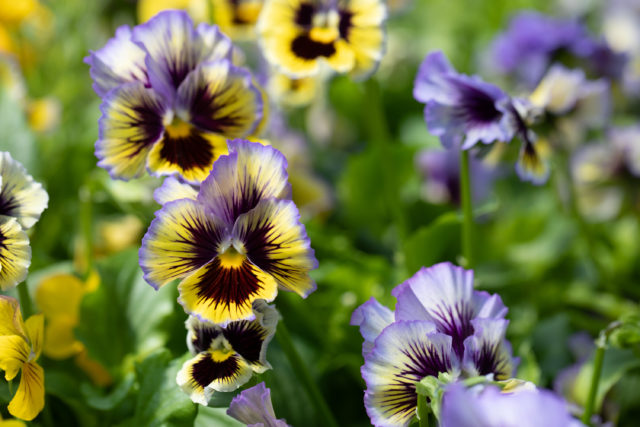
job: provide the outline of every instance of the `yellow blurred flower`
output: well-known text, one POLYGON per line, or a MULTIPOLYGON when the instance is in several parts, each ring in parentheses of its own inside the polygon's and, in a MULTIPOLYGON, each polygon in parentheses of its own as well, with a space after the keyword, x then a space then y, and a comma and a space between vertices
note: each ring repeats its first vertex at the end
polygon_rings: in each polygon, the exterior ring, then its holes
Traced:
POLYGON ((0 22, 10 25, 17 25, 34 13, 37 9, 39 5, 37 0, 0 0, 0 22))
POLYGON ((315 98, 322 79, 319 77, 308 77, 294 78, 282 73, 277 72, 273 72, 269 79, 268 86, 267 86, 269 93, 278 104, 289 107, 299 107, 308 105, 315 98))
POLYGON ((51 97, 45 97, 29 101, 27 107, 27 117, 30 128, 36 132, 45 133, 54 130, 60 122, 60 111, 61 109, 59 101, 55 98, 51 97))
POLYGON ((172 9, 185 10, 196 23, 205 22, 209 20, 209 0, 140 0, 137 7, 138 19, 140 23, 145 22, 158 13, 164 10, 172 9))
POLYGON ((5 380, 11 381, 21 372, 20 382, 16 392, 8 407, 9 413, 15 417, 29 421, 35 418, 42 410, 44 406, 44 371, 36 362, 42 350, 44 318, 42 314, 34 315, 23 321, 18 301, 14 298, 6 296, 0 296, 0 369, 5 370, 5 380))
POLYGON ((13 419, 3 420, 1 416, 0 419, 0 427, 26 427, 25 423, 19 420, 13 419))
POLYGON ((57 273, 46 277, 40 281, 36 290, 35 299, 46 320, 46 326, 44 330, 44 354, 50 358, 60 360, 75 356, 75 363, 98 385, 106 385, 111 382, 111 378, 106 370, 97 362, 89 358, 83 344, 75 338, 74 329, 79 322, 80 306, 83 296, 87 293, 93 292, 99 286, 100 278, 97 272, 93 271, 84 283, 74 275, 65 273, 57 273))

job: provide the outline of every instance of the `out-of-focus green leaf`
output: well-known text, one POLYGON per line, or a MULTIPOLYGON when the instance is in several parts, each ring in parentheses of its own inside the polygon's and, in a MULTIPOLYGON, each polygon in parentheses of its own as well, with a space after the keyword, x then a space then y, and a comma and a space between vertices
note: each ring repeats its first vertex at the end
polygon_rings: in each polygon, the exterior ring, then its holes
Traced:
POLYGON ((186 357, 172 360, 169 352, 165 350, 154 353, 136 365, 136 374, 139 384, 139 392, 137 397, 134 415, 133 419, 124 425, 139 426, 192 426, 196 416, 196 407, 188 395, 179 388, 176 383, 176 377, 186 357))
POLYGON ((112 256, 97 264, 102 283, 96 291, 85 296, 81 306, 80 323, 76 330, 77 335, 87 348, 91 357, 100 362, 113 373, 117 373, 119 369, 126 368, 122 362, 136 354, 145 354, 164 345, 169 332, 162 324, 173 312, 176 304, 176 290, 174 286, 165 286, 157 292, 143 280, 141 271, 138 265, 138 257, 136 249, 130 249, 112 256))
POLYGON ((246 425, 228 416, 225 408, 217 408, 200 406, 198 409, 198 414, 195 420, 194 427, 209 427, 213 426, 228 427, 237 427, 246 425))
POLYGON ((35 166, 35 141, 33 135, 28 127, 22 105, 18 101, 11 98, 0 86, 0 151, 6 151, 10 152, 12 157, 22 163, 30 174, 36 174, 35 166))
POLYGON ((105 394, 102 390, 95 387, 88 383, 83 383, 80 389, 83 396, 88 405, 92 408, 105 411, 113 409, 125 399, 133 387, 135 379, 133 372, 129 372, 109 393, 105 394))
POLYGON ((571 363, 570 354, 568 348, 568 340, 571 333, 569 317, 564 314, 560 314, 541 321, 534 331, 533 336, 533 346, 542 374, 543 380, 548 380, 555 377, 557 373, 571 363))
POLYGON ((412 274, 423 266, 430 266, 438 262, 449 260, 454 260, 459 251, 460 243, 460 232, 461 224, 459 216, 454 212, 450 212, 440 216, 432 223, 420 229, 406 240, 403 250, 407 270, 412 274))

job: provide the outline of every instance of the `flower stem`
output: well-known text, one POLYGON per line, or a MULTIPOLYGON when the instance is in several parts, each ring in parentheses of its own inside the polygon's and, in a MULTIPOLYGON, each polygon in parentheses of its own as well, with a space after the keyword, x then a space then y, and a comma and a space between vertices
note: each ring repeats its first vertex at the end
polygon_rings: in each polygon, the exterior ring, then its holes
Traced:
POLYGON ((419 423, 419 427, 429 427, 429 408, 427 404, 426 397, 424 396, 418 395, 417 402, 417 411, 419 423))
POLYGON ((337 427, 338 425, 330 409, 307 368, 302 358, 295 348, 288 330, 283 321, 280 321, 277 327, 276 334, 276 338, 290 363, 297 377, 302 383, 308 396, 314 405, 317 413, 324 421, 320 424, 330 427, 337 427))
POLYGON ((593 369, 589 391, 587 400, 581 420, 585 425, 590 425, 590 420, 594 410, 595 404, 603 363, 606 346, 606 334, 602 333, 596 341, 596 352, 595 352, 593 369))
POLYGON ((27 318, 33 314, 33 305, 32 301, 27 285, 26 281, 21 283, 17 287, 19 297, 21 310, 23 318, 27 319, 27 318))
POLYGON ((463 255, 466 268, 474 268, 473 245, 473 229, 474 225, 473 214, 470 179, 469 154, 467 150, 461 150, 460 173, 460 186, 461 200, 463 212, 462 243, 463 255))

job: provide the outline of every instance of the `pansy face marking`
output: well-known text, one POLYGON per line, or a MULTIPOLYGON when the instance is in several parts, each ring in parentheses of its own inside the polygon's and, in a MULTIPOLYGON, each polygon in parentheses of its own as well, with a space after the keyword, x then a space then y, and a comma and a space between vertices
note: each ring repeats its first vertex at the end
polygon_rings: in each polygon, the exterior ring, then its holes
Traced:
POLYGON ((195 402, 206 405, 214 391, 233 391, 248 381, 254 372, 262 373, 271 367, 266 360, 266 352, 268 344, 274 334, 279 315, 277 311, 263 300, 256 300, 253 305, 252 319, 231 322, 223 326, 201 321, 191 316, 186 323, 188 330, 187 343, 191 352, 195 357, 185 362, 177 377, 178 384, 195 402))
POLYGON ((261 92, 252 81, 250 71, 231 64, 232 44, 215 26, 200 24, 196 29, 187 14, 179 11, 167 11, 160 13, 146 23, 133 28, 123 27, 116 32, 116 37, 84 60, 90 65, 95 90, 103 99, 96 152, 100 166, 108 170, 114 178, 129 179, 141 176, 146 169, 153 175, 181 175, 187 182, 199 183, 206 177, 216 159, 227 152, 226 139, 249 136, 263 119, 263 104, 261 92))
POLYGON ((293 291, 304 297, 316 288, 308 273, 317 266, 304 226, 300 223, 297 209, 292 201, 280 199, 290 194, 284 156, 274 148, 251 142, 238 140, 229 142, 230 154, 220 158, 194 198, 189 197, 190 192, 171 180, 158 195, 171 199, 171 193, 186 195, 186 198, 170 201, 158 212, 143 240, 140 252, 140 263, 148 283, 157 288, 176 279, 181 279, 179 286, 180 302, 188 313, 211 322, 219 323, 246 318, 251 315, 251 303, 257 299, 273 300, 277 294, 278 287, 293 291))
POLYGON ((373 71, 382 57, 384 49, 384 31, 383 26, 386 14, 384 3, 377 0, 341 0, 336 3, 310 0, 268 0, 265 4, 258 26, 267 59, 285 73, 293 77, 304 77, 318 73, 320 64, 325 63, 333 70, 340 73, 348 73, 357 78, 365 77, 373 71))

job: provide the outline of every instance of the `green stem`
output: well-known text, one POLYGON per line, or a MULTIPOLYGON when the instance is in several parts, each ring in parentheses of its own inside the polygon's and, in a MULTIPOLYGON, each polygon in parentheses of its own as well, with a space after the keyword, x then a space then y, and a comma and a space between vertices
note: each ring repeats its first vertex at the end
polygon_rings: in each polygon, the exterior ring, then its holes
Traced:
POLYGON ((19 297, 21 310, 23 318, 26 319, 33 314, 33 305, 32 301, 27 285, 26 281, 21 283, 17 286, 19 297))
POLYGON ((603 332, 596 341, 596 353, 595 353, 593 369, 589 391, 587 400, 581 420, 585 425, 590 425, 590 420, 594 410, 595 404, 603 363, 606 346, 606 336, 603 332))
POLYGON ((463 212, 462 243, 463 254, 466 268, 474 268, 473 243, 473 231, 474 225, 470 178, 469 158, 469 154, 467 150, 461 150, 460 173, 460 186, 461 200, 463 212))
POLYGON ((417 412, 419 424, 420 427, 429 427, 429 408, 427 404, 426 397, 424 396, 418 395, 417 402, 417 412))
POLYGON ((91 181, 80 189, 81 211, 81 225, 84 244, 85 254, 86 270, 83 272, 85 280, 90 275, 93 268, 93 249, 94 241, 93 243, 92 210, 92 198, 91 181))
POLYGON ((320 424, 330 427, 337 427, 338 425, 330 409, 320 391, 317 385, 311 376, 302 358, 295 348, 288 330, 283 321, 280 321, 276 331, 276 338, 290 363, 297 377, 302 383, 308 396, 315 407, 317 414, 322 417, 324 421, 320 424))

